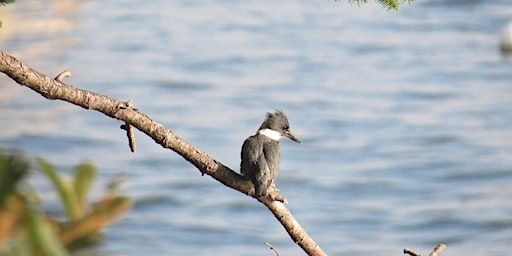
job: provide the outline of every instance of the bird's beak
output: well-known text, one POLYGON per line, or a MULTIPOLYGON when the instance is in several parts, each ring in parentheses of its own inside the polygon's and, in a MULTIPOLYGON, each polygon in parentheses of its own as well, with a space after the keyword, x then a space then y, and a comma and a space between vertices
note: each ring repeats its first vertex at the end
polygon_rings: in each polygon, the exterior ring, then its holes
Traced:
POLYGON ((285 136, 294 141, 298 143, 302 144, 302 141, 297 137, 290 132, 287 132, 285 135, 285 136))

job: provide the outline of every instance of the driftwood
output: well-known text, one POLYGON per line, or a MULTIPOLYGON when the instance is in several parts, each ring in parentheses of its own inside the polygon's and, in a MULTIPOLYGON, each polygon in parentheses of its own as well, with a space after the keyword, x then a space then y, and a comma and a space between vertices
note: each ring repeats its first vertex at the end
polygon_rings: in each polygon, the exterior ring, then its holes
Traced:
MULTIPOLYGON (((125 102, 69 85, 63 82, 63 78, 69 76, 70 72, 64 71, 54 79, 27 66, 15 58, 0 51, 0 71, 8 76, 21 85, 29 88, 50 100, 62 100, 89 110, 96 110, 111 118, 121 120, 125 123, 121 128, 126 130, 130 141, 131 150, 135 151, 132 126, 150 137, 163 147, 174 151, 196 167, 202 175, 206 174, 228 187, 250 196, 254 195, 254 188, 253 184, 231 169, 209 156, 204 152, 187 142, 174 132, 133 107, 131 101, 125 102)), ((307 233, 300 225, 285 205, 286 199, 275 189, 271 189, 267 197, 260 197, 256 199, 269 209, 283 226, 292 239, 296 243, 309 255, 327 255, 320 247, 307 233)))

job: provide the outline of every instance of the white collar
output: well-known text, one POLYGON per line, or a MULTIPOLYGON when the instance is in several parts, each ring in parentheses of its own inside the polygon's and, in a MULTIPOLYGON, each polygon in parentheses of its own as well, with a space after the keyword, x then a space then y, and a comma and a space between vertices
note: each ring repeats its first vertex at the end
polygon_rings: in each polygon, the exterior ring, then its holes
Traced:
POLYGON ((282 137, 280 133, 271 129, 266 128, 268 129, 259 130, 259 134, 260 134, 264 135, 273 140, 278 141, 282 137))

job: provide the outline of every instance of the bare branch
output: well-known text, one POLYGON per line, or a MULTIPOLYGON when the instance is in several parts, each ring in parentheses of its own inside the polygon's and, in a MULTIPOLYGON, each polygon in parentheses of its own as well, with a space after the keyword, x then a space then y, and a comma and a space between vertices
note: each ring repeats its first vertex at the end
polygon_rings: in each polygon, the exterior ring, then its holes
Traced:
MULTIPOLYGON (((446 247, 446 245, 441 243, 442 244, 438 244, 434 250, 428 255, 430 256, 439 256, 441 253, 446 247)), ((420 256, 420 254, 410 249, 406 248, 405 247, 404 252, 403 250, 404 254, 408 254, 412 256, 420 256)))
POLYGON ((273 200, 267 197, 259 197, 258 200, 266 206, 280 222, 288 233, 294 242, 298 244, 305 251, 310 255, 326 255, 324 251, 320 247, 307 233, 300 225, 291 213, 282 202, 273 200))
POLYGON ((420 256, 420 254, 410 249, 406 248, 405 248, 403 252, 404 254, 408 254, 412 256, 420 256))
MULTIPOLYGON (((146 134, 163 147, 174 151, 196 167, 203 174, 207 174, 224 185, 250 196, 254 195, 254 188, 253 184, 231 169, 219 162, 213 159, 204 152, 187 142, 171 130, 135 109, 126 107, 124 102, 86 90, 80 89, 49 77, 25 65, 15 58, 0 51, 0 72, 4 73, 18 83, 31 89, 48 99, 55 100, 62 100, 86 109, 95 110, 104 114, 109 117, 121 120, 146 134)), ((298 223, 283 203, 273 200, 284 199, 276 190, 271 190, 268 197, 262 197, 256 198, 269 209, 284 227, 292 239, 296 243, 309 255, 327 255, 298 223)))
POLYGON ((438 244, 434 250, 428 255, 430 256, 439 256, 441 253, 446 247, 446 245, 441 243, 442 244, 438 244))

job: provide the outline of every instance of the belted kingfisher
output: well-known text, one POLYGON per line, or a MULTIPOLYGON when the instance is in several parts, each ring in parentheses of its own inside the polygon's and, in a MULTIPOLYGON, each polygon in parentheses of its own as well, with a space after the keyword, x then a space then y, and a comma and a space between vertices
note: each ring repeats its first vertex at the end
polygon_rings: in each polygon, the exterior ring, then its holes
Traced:
POLYGON ((255 189, 255 197, 267 195, 267 189, 270 187, 277 175, 281 157, 280 158, 279 139, 282 137, 287 137, 298 143, 302 143, 299 139, 291 133, 288 119, 283 111, 278 110, 274 113, 267 113, 266 118, 261 125, 255 135, 248 137, 243 144, 241 154, 241 174, 246 178, 253 182, 255 189))

